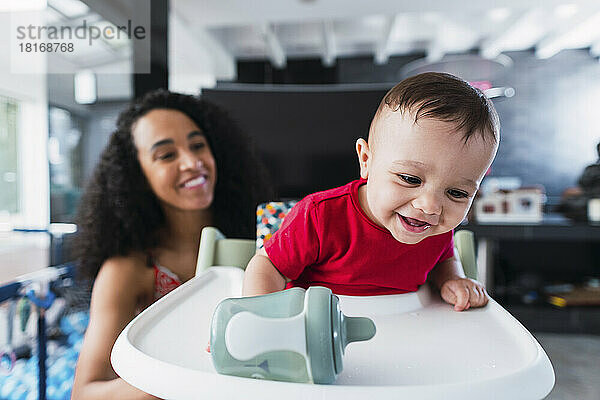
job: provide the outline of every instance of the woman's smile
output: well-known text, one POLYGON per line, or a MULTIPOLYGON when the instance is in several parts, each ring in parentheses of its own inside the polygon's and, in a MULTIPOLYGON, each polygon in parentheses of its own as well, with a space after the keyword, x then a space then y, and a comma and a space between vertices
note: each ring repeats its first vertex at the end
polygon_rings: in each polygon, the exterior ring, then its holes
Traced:
POLYGON ((191 178, 187 180, 183 183, 179 185, 181 188, 188 189, 196 189, 206 185, 208 181, 208 177, 206 174, 202 174, 195 177, 191 178))

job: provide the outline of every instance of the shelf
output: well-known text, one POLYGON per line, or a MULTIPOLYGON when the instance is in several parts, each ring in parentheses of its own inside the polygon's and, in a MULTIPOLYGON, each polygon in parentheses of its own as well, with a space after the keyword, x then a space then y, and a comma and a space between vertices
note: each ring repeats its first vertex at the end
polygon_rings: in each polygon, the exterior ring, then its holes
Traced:
POLYGON ((535 332, 566 333, 591 334, 600 334, 600 307, 593 306, 579 307, 570 307, 560 308, 544 304, 527 305, 519 304, 505 304, 499 303, 516 318, 529 330, 535 332))

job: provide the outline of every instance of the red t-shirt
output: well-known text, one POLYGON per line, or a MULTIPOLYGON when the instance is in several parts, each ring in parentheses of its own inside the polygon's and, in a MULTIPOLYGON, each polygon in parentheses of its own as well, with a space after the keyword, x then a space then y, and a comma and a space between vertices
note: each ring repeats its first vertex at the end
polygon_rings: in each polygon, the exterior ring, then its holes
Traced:
POLYGON ((366 216, 358 201, 358 188, 366 180, 356 180, 344 186, 309 195, 294 206, 284 220, 281 227, 265 244, 265 249, 272 263, 285 276, 292 280, 289 286, 307 287, 317 285, 328 287, 336 294, 347 295, 378 295, 403 293, 416 291, 426 280, 428 272, 438 263, 454 255, 453 233, 449 232, 429 237, 416 244, 406 244, 396 241, 389 231, 377 225, 366 216))

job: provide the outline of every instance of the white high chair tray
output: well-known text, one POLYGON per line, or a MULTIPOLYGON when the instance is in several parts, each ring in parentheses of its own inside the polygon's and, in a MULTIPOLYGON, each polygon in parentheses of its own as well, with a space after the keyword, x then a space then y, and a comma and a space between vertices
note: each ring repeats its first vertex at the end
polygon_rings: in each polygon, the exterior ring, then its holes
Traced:
POLYGON ((162 298, 132 320, 117 339, 111 357, 114 369, 126 381, 146 392, 165 399, 303 399, 364 399, 369 398, 442 399, 543 399, 554 386, 554 371, 546 354, 534 337, 515 319, 492 299, 486 307, 457 313, 425 285, 418 292, 398 295, 363 297, 339 296, 341 310, 348 316, 368 316, 376 323, 377 333, 370 341, 353 343, 348 346, 343 361, 343 371, 333 385, 301 384, 251 379, 217 374, 213 366, 210 354, 206 352, 212 315, 217 304, 226 297, 240 297, 243 274, 242 269, 231 267, 218 267, 209 269, 162 298))

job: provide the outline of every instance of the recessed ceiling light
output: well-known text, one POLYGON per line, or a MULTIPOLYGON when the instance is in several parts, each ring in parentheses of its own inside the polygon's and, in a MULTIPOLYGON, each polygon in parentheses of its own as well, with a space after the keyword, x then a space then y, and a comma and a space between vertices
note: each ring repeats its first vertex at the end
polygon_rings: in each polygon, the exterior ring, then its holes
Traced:
POLYGON ((47 0, 3 0, 0 4, 0 12, 10 12, 27 11, 44 10, 47 6, 47 0))
POLYGON ((558 6, 554 9, 554 11, 555 15, 559 18, 568 18, 576 14, 579 10, 579 9, 578 5, 574 4, 563 4, 558 6))
POLYGON ((488 12, 488 18, 495 22, 500 22, 506 19, 510 14, 510 10, 507 8, 495 8, 489 11, 488 12))

